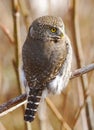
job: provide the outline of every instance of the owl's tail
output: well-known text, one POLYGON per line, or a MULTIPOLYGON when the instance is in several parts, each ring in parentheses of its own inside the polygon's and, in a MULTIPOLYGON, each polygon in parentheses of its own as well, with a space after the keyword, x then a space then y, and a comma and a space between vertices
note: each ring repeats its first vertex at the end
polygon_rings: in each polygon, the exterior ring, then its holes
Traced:
POLYGON ((27 121, 32 122, 34 120, 36 111, 37 111, 38 106, 41 98, 42 92, 42 90, 36 89, 38 90, 32 89, 31 88, 28 96, 27 106, 25 111, 24 120, 27 121))

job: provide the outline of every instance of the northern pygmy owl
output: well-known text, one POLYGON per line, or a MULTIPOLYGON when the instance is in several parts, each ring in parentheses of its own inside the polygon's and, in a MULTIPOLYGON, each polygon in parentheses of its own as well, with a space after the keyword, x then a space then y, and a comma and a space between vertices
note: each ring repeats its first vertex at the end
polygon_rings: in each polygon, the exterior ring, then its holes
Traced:
POLYGON ((62 91, 66 86, 69 80, 70 76, 71 68, 72 54, 72 50, 69 38, 67 36, 64 29, 64 25, 62 20, 60 17, 52 16, 44 16, 39 18, 38 18, 34 21, 33 22, 29 29, 29 31, 26 39, 22 49, 23 69, 24 79, 25 85, 28 90, 27 95, 27 105, 24 117, 25 121, 29 121, 30 122, 34 120, 36 111, 40 101, 45 90, 46 91, 49 93, 57 94, 62 92, 62 91))

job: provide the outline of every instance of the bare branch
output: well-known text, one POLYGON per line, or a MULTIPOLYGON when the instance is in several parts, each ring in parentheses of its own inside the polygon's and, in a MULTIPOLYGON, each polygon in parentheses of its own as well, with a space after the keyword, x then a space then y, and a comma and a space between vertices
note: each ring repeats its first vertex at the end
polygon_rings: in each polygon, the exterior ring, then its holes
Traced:
POLYGON ((13 107, 15 108, 9 111, 9 112, 15 109, 22 105, 24 104, 22 104, 17 107, 15 106, 23 102, 26 103, 24 102, 26 99, 26 94, 23 94, 21 95, 9 100, 9 101, 1 105, 0 106, 0 114, 1 112, 0 116, 2 116, 8 113, 8 112, 4 112, 6 111, 13 107))
POLYGON ((74 71, 73 71, 70 79, 80 76, 93 70, 94 68, 94 63, 90 64, 81 68, 74 71))

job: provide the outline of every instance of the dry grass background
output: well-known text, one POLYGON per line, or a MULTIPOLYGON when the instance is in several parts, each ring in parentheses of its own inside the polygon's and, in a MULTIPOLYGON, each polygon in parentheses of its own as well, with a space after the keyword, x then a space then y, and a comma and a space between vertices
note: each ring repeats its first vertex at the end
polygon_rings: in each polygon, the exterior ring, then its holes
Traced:
MULTIPOLYGON (((17 72, 17 67, 21 64, 19 61, 18 55, 18 51, 20 57, 21 47, 24 42, 27 32, 29 26, 35 18, 40 16, 49 14, 50 15, 56 15, 61 16, 66 26, 66 31, 70 38, 72 42, 73 52, 73 57, 72 70, 76 69, 91 63, 94 62, 94 0, 37 0, 4 0, 2 1, 0 0, 0 104, 6 102, 10 99, 22 93, 22 89, 19 89, 20 84, 20 80, 18 81, 19 74, 17 72), (18 25, 16 25, 15 19, 18 18, 18 25), (16 10, 19 11, 15 18, 16 10), (15 6, 15 2, 18 4, 15 6), (18 26, 18 30, 16 30, 17 28, 18 26), (79 36, 80 33, 80 38, 79 36)), ((94 130, 94 70, 85 75, 81 78, 79 77, 71 80, 68 86, 62 94, 49 97, 51 102, 57 109, 60 114, 68 124, 72 130, 94 130), (81 106, 82 106, 86 100, 87 102, 82 109, 81 106), (76 116, 79 111, 79 117, 76 116), (88 92, 88 97, 87 95, 88 92)), ((47 110, 44 116, 48 117, 41 121, 38 115, 32 124, 26 124, 23 119, 23 106, 0 118, 0 130, 66 130, 64 125, 61 120, 58 119, 49 105, 47 105, 47 110)))

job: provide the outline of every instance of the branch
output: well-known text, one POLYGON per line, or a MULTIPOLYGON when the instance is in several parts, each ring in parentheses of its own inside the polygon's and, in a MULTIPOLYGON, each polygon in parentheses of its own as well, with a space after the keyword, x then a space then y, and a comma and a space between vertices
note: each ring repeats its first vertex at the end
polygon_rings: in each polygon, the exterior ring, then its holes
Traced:
POLYGON ((93 70, 94 70, 94 63, 93 63, 91 64, 90 64, 81 68, 76 70, 72 72, 70 80, 71 79, 72 79, 76 77, 80 76, 93 70))
MULTIPOLYGON (((12 111, 24 104, 26 103, 26 94, 21 94, 23 95, 18 96, 15 98, 11 99, 7 102, 1 105, 0 106, 0 117, 3 116, 12 111)), ((80 76, 93 70, 94 70, 94 63, 91 64, 76 70, 72 72, 72 74, 70 79, 72 79, 76 77, 80 76)))
POLYGON ((1 105, 0 106, 0 117, 7 114, 8 113, 14 110, 19 107, 25 103, 26 103, 26 94, 23 94, 21 95, 9 100, 9 101, 1 105))

